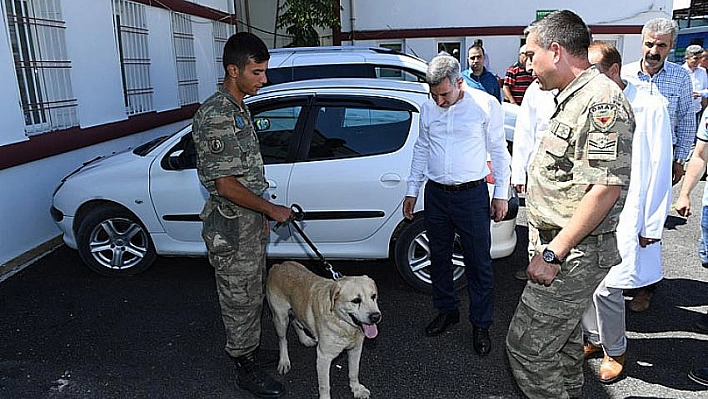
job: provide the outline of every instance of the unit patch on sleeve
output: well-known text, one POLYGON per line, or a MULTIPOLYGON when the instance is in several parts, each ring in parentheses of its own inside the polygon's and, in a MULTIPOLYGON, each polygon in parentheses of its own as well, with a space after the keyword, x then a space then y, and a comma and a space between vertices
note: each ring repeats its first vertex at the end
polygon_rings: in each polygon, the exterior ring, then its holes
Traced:
POLYGON ((219 154, 223 151, 225 146, 224 145, 223 141, 220 139, 211 139, 209 147, 211 152, 215 154, 219 154))
POLYGON ((616 121, 617 107, 615 104, 605 103, 599 103, 590 107, 589 112, 590 119, 593 126, 602 132, 608 132, 614 125, 616 121))
POLYGON ((586 151, 587 160, 604 160, 607 161, 617 159, 618 136, 617 132, 609 133, 591 132, 593 133, 588 133, 588 137, 586 151))

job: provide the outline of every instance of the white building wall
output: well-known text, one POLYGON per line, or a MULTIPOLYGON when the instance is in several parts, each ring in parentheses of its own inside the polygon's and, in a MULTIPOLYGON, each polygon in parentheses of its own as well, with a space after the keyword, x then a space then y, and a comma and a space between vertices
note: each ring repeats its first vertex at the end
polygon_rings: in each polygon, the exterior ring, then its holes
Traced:
POLYGON ((89 0, 63 0, 61 4, 63 16, 66 23, 66 38, 67 52, 71 61, 71 77, 73 93, 77 99, 79 124, 84 128, 127 119, 124 100, 119 54, 114 29, 112 2, 89 0), (90 15, 95 23, 86 23, 86 15, 90 15))
MULTIPOLYGON (((173 133, 192 121, 186 120, 137 134, 6 169, 0 171, 0 266, 58 236, 60 232, 53 222, 49 212, 53 191, 62 178, 89 159, 139 145, 155 137, 173 133)), ((66 46, 72 65, 72 88, 78 103, 80 126, 84 128, 127 119, 124 101, 119 58, 114 30, 112 0, 61 0, 63 17, 66 22, 66 46)), ((151 83, 154 89, 154 107, 157 112, 179 108, 179 95, 170 21, 170 11, 155 7, 148 7, 149 49, 151 60, 151 83)), ((25 141, 24 124, 7 26, 4 2, 0 2, 0 74, 3 78, 3 94, 0 98, 0 157, 5 144, 25 141)), ((213 52, 212 21, 192 16, 194 22, 195 46, 198 72, 200 101, 215 92, 215 58, 213 52)), ((203 0, 194 2, 229 13, 233 13, 233 2, 229 0, 203 0)))
MULTIPOLYGON (((600 0, 589 2, 577 0, 567 1, 522 2, 515 0, 498 0, 493 7, 486 7, 482 1, 457 0, 445 0, 444 5, 439 2, 433 7, 428 0, 342 0, 343 9, 341 14, 342 32, 351 32, 353 23, 355 31, 369 31, 390 30, 393 35, 397 29, 429 29, 483 27, 525 26, 535 19, 537 10, 570 9, 577 13, 590 25, 641 25, 649 19, 660 17, 671 18, 673 0, 636 0, 619 4, 614 0, 600 0), (352 4, 354 8, 354 19, 351 12, 352 4)), ((509 36, 485 35, 462 37, 441 37, 421 39, 401 39, 403 51, 429 60, 437 54, 437 42, 442 41, 460 41, 462 69, 467 68, 466 50, 477 39, 482 39, 489 58, 491 72, 503 77, 507 67, 518 60, 518 50, 522 38, 520 34, 509 36)), ((628 35, 595 35, 596 40, 615 40, 625 60, 634 60, 639 56, 641 41, 640 34, 628 35)), ((391 39, 357 40, 342 44, 369 45, 397 42, 391 39)))
POLYGON ((179 108, 180 106, 178 80, 171 24, 171 15, 169 10, 152 7, 148 7, 147 12, 149 34, 148 39, 148 50, 151 58, 150 71, 150 79, 154 89, 153 102, 155 110, 159 112, 179 108))

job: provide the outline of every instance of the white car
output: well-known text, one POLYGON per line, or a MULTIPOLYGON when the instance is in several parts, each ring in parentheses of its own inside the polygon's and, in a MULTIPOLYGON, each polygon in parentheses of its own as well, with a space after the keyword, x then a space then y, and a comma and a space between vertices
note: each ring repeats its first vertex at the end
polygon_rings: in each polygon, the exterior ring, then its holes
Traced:
MULTIPOLYGON (((417 137, 420 105, 429 98, 427 84, 377 79, 321 79, 270 86, 257 95, 246 99, 254 120, 266 168, 265 174, 269 187, 263 196, 281 205, 299 204, 307 212, 301 227, 326 259, 395 259, 395 265, 405 281, 420 290, 430 290, 429 253, 423 219, 424 203, 418 200, 416 218, 411 222, 404 220, 401 209, 406 190, 413 147, 417 137)), ((54 194, 51 212, 68 246, 78 250, 82 259, 92 269, 104 275, 132 275, 147 269, 158 256, 206 256, 206 249, 201 236, 202 224, 198 216, 208 195, 198 180, 190 126, 168 137, 162 137, 115 155, 91 160, 62 180, 54 194)), ((270 234, 267 254, 272 258, 303 259, 314 258, 313 252, 290 225, 270 234)), ((515 219, 519 200, 511 188, 509 216, 500 223, 492 222, 492 258, 510 256, 516 245, 515 219)), ((454 256, 456 285, 464 286, 464 263, 458 246, 454 256)))

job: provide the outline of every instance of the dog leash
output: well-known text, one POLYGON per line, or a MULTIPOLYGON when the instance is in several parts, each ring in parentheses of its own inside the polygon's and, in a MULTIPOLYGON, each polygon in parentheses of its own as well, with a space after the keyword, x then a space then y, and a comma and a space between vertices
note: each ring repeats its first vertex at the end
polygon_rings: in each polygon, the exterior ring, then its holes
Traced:
POLYGON ((342 274, 335 270, 331 264, 327 261, 307 235, 304 232, 299 224, 305 217, 305 213, 299 204, 294 203, 290 207, 292 214, 289 219, 282 223, 278 222, 274 225, 273 230, 275 233, 282 225, 292 224, 298 232, 300 236, 304 239, 309 246, 318 257, 323 264, 325 269, 331 276, 334 281, 344 276, 342 274))

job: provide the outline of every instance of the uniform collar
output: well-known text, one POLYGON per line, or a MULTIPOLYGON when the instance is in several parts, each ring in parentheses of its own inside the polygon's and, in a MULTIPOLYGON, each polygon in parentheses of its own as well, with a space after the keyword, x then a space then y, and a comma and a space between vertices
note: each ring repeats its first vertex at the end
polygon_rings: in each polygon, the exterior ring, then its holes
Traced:
POLYGON ((236 98, 226 89, 224 88, 223 84, 222 84, 218 86, 218 90, 217 91, 225 97, 237 107, 241 110, 243 109, 242 105, 238 102, 236 98))
POLYGON ((558 104, 562 103, 572 96, 576 92, 585 86, 589 82, 601 74, 595 65, 592 65, 584 71, 577 76, 574 80, 569 83, 569 85, 560 92, 558 94, 556 98, 556 103, 558 104))

